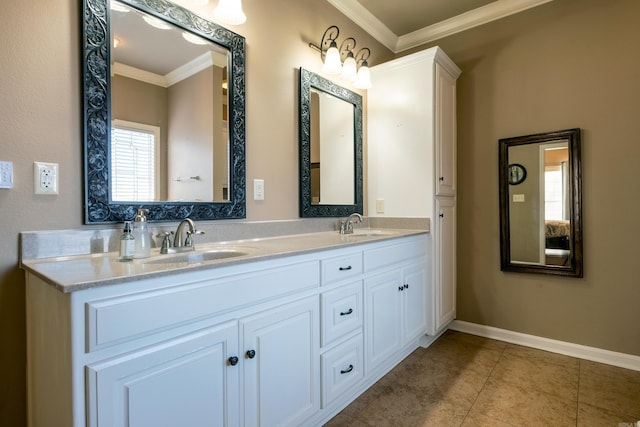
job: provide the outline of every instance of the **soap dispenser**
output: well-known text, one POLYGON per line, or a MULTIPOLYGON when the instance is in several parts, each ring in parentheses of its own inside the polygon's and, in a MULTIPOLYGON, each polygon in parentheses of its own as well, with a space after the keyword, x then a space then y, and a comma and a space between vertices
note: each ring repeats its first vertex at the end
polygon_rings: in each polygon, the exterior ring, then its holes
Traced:
POLYGON ((135 239, 135 243, 134 258, 138 259, 141 258, 148 258, 151 254, 151 239, 148 227, 147 218, 145 214, 149 211, 145 209, 139 209, 134 219, 134 226, 133 235, 135 239))

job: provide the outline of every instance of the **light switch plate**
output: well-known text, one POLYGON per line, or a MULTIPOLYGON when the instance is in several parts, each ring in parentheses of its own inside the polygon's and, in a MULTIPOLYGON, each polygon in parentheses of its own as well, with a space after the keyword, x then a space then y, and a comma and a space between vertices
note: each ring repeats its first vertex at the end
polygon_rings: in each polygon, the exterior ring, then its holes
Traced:
POLYGON ((13 188, 14 184, 13 179, 13 163, 10 161, 0 161, 0 188, 9 189, 13 188))
POLYGON ((264 200, 265 195, 264 192, 264 180, 260 179, 255 179, 253 180, 254 186, 254 200, 264 200))

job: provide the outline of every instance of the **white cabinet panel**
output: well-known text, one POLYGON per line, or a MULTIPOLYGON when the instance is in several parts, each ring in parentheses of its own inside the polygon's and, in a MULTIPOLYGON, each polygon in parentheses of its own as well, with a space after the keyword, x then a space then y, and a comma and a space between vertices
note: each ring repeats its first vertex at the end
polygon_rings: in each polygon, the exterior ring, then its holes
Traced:
POLYGON ((320 409, 319 338, 319 315, 318 300, 317 296, 282 306, 239 321, 243 337, 244 365, 244 425, 249 426, 277 426, 298 425, 320 409))
POLYGON ((134 427, 187 425, 192 426, 239 425, 239 367, 230 365, 228 358, 237 355, 237 322, 230 322, 116 358, 89 365, 86 369, 87 381, 88 418, 90 426, 105 427, 127 426, 134 427))
POLYGON ((325 407, 360 381, 364 376, 363 341, 363 335, 359 334, 341 345, 323 354, 321 358, 322 380, 322 397, 323 407, 325 407))
POLYGON ((456 312, 456 266, 455 262, 456 256, 456 208, 455 201, 450 198, 437 198, 436 203, 439 214, 437 219, 438 223, 435 236, 436 246, 435 261, 436 259, 436 278, 437 282, 435 287, 436 295, 436 330, 439 330, 455 318, 456 312))
POLYGON ((435 164, 436 190, 436 196, 450 196, 452 197, 456 195, 456 79, 439 64, 435 63, 435 91, 436 97, 435 102, 438 107, 435 122, 435 140, 436 160, 435 164))
POLYGON ((360 281, 330 291, 322 293, 321 298, 322 322, 321 329, 322 347, 326 346, 342 336, 363 326, 362 292, 362 282, 360 281))
POLYGON ((404 343, 416 338, 425 333, 427 329, 429 308, 427 303, 426 272, 424 262, 402 270, 405 289, 402 294, 403 299, 404 319, 403 331, 404 343))
POLYGON ((401 333, 402 322, 401 315, 401 294, 400 289, 403 285, 399 269, 365 281, 365 299, 366 321, 365 325, 366 371, 369 372, 398 351, 401 347, 402 342, 401 333))

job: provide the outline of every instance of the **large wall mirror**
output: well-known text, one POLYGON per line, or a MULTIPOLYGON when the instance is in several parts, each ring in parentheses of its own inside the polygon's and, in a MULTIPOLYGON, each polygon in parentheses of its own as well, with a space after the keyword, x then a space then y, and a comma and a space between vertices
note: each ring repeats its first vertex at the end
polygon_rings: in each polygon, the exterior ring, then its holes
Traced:
POLYGON ((166 0, 85 0, 83 19, 83 53, 85 149, 85 223, 110 223, 133 219, 137 208, 147 208, 150 221, 172 221, 189 217, 193 219, 223 219, 246 217, 245 136, 245 41, 243 37, 166 0))
POLYGON ((581 147, 580 128, 504 139, 499 140, 499 166, 501 245, 501 267, 502 271, 549 274, 577 277, 583 277, 582 238, 581 167, 581 147))
POLYGON ((299 94, 300 204, 300 217, 327 217, 346 216, 354 212, 363 213, 362 118, 362 97, 358 94, 340 86, 312 72, 300 68, 299 94))

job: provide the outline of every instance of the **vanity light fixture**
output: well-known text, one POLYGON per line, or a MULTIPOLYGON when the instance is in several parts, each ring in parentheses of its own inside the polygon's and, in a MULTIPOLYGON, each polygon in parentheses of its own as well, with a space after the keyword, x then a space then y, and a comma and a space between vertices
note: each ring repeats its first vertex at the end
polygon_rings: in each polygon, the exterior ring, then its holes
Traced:
POLYGON ((372 87, 368 65, 367 61, 370 56, 371 52, 369 48, 361 48, 358 52, 354 54, 356 44, 356 40, 350 37, 342 41, 339 48, 337 41, 340 29, 334 25, 326 29, 321 40, 320 47, 310 42, 309 46, 319 51, 323 62, 322 72, 331 75, 339 75, 359 89, 368 89, 372 87))
POLYGON ((246 16, 243 11, 242 6, 242 0, 218 0, 218 4, 213 11, 213 17, 217 20, 224 24, 235 25, 243 24, 246 20, 246 16))

